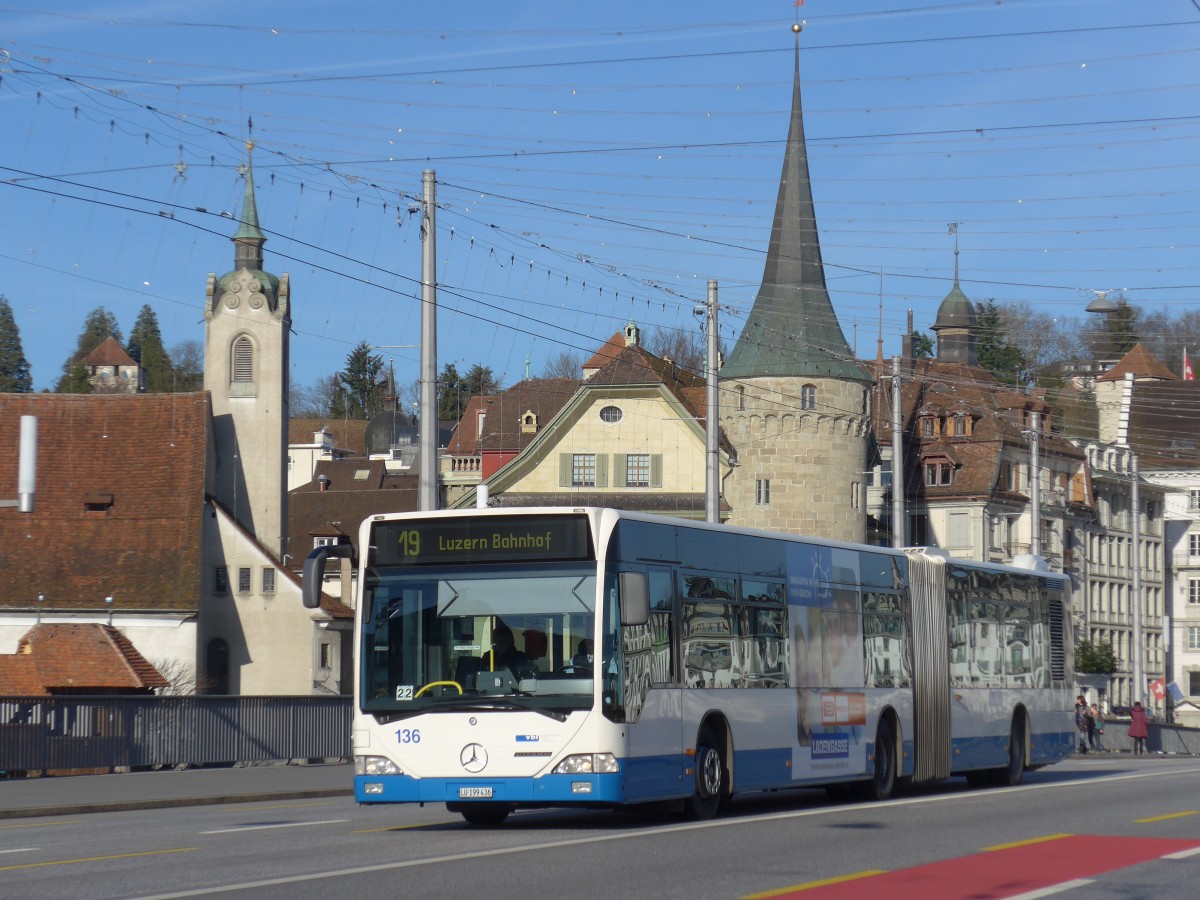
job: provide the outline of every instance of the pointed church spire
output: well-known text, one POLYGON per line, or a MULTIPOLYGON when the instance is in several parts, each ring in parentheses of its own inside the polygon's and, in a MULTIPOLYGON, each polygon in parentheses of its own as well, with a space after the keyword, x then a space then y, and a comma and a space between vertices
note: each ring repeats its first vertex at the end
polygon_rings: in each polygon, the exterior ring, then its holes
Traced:
POLYGON ((801 24, 791 26, 796 36, 793 92, 789 132, 762 284, 741 334, 721 372, 723 378, 766 376, 801 376, 843 378, 868 382, 871 377, 857 365, 840 327, 826 287, 811 188, 803 123, 799 70, 799 36, 801 24))
POLYGON ((263 270, 263 257, 262 248, 267 239, 259 224, 253 181, 252 156, 253 141, 246 141, 247 163, 245 169, 246 182, 243 206, 239 217, 240 225, 232 239, 235 244, 235 258, 234 269, 246 268, 253 270, 263 270))

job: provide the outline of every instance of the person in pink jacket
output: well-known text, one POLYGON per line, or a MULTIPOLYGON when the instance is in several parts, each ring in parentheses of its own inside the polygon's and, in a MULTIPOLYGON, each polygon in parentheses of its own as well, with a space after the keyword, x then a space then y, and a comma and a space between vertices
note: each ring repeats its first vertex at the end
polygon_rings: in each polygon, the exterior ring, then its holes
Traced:
POLYGON ((1131 723, 1128 730, 1128 734, 1134 741, 1134 754, 1139 755, 1145 753, 1145 740, 1148 735, 1148 723, 1146 711, 1140 702, 1135 702, 1131 710, 1131 723))

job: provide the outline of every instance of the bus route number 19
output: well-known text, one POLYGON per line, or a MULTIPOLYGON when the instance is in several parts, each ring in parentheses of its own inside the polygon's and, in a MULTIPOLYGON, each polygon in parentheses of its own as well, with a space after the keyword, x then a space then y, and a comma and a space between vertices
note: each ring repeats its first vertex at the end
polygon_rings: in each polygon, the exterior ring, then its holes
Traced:
POLYGON ((402 556, 409 557, 420 556, 420 533, 415 530, 404 530, 399 533, 398 538, 399 548, 402 556))

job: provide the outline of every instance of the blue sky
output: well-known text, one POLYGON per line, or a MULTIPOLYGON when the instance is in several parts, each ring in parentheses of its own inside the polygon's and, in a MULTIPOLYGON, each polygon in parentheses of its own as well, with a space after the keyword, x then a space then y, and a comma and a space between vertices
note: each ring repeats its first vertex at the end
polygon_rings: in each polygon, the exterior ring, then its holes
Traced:
MULTIPOLYGON (((340 369, 354 344, 403 345, 419 341, 419 221, 410 215, 426 167, 438 174, 439 364, 488 364, 507 386, 564 349, 587 355, 631 318, 643 327, 695 329, 708 278, 719 283, 722 339, 731 348, 761 279, 788 123, 794 19, 802 15, 801 70, 811 173, 828 284, 845 335, 862 356, 874 357, 881 316, 885 354, 897 353, 907 308, 925 331, 952 283, 954 242, 946 225, 958 221, 962 288, 973 300, 1024 301, 1059 318, 1080 319, 1093 290, 1121 289, 1147 310, 1194 308, 1200 292, 1198 139, 1200 129, 1200 5, 1192 0, 808 0, 797 10, 791 2, 351 4, 162 0, 111 4, 57 2, 51 12, 3 5, 0 39, 0 290, 12 305, 37 389, 53 387, 90 311, 101 305, 115 313, 126 337, 143 303, 156 309, 167 346, 202 338, 205 277, 231 268, 233 221, 244 188, 239 170, 251 137, 268 270, 292 275, 294 383, 309 384, 340 369)), ((382 349, 403 382, 416 379, 418 350, 382 349)))

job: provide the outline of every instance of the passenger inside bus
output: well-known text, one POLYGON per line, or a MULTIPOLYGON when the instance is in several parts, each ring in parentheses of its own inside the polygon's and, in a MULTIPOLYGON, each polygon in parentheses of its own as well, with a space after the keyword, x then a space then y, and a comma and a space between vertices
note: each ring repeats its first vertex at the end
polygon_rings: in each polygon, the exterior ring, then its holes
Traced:
POLYGON ((528 670, 530 666, 529 658, 525 653, 515 648, 513 633, 509 627, 501 621, 492 630, 492 649, 483 654, 482 663, 484 670, 494 671, 500 668, 508 667, 516 676, 519 669, 528 670))

